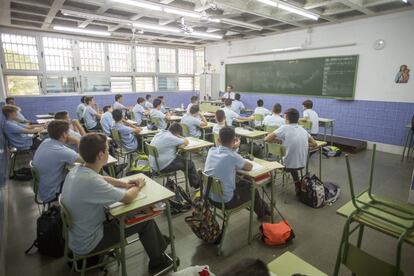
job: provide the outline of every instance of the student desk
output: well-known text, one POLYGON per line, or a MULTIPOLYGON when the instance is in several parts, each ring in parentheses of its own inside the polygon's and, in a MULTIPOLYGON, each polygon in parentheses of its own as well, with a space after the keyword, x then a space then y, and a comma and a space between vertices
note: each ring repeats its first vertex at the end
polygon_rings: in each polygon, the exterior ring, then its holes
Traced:
POLYGON ((181 149, 182 152, 185 153, 186 157, 185 171, 185 177, 186 189, 187 193, 189 191, 188 184, 189 183, 188 176, 188 162, 189 158, 191 161, 191 153, 197 151, 213 146, 214 146, 214 143, 206 141, 192 137, 186 137, 192 144, 187 145, 185 148, 181 149))
MULTIPOLYGON (((127 181, 141 177, 145 179, 146 185, 142 188, 141 192, 145 194, 146 196, 129 204, 116 207, 109 210, 109 214, 113 217, 119 220, 120 226, 120 235, 121 257, 122 275, 127 276, 126 266, 125 251, 126 242, 125 237, 125 219, 127 215, 146 208, 160 202, 166 202, 166 209, 169 232, 171 251, 173 262, 172 266, 175 272, 177 269, 176 256, 172 223, 170 208, 169 199, 174 198, 175 194, 150 178, 142 174, 139 174, 122 178, 119 180, 127 181)), ((151 219, 159 215, 159 214, 139 222, 138 223, 151 219)))
POLYGON ((181 121, 182 117, 182 116, 171 115, 168 119, 167 116, 165 119, 170 122, 179 121, 181 121))
POLYGON ((203 114, 206 119, 207 120, 209 121, 214 120, 215 116, 215 113, 211 112, 203 112, 203 114))
MULTIPOLYGON (((206 140, 206 132, 208 129, 212 129, 215 125, 215 123, 207 122, 209 123, 205 126, 201 126, 200 128, 202 132, 202 139, 205 140, 206 140)), ((213 133, 209 133, 210 136, 213 133)))
POLYGON ((48 118, 46 119, 38 119, 35 121, 39 124, 46 124, 54 120, 54 118, 48 118))
POLYGON ((315 141, 317 144, 317 146, 313 148, 309 148, 309 150, 306 165, 306 173, 308 173, 308 166, 310 157, 310 153, 317 150, 319 154, 319 179, 322 180, 322 147, 323 147, 328 144, 326 143, 328 142, 324 141, 315 140, 315 141))
POLYGON ((300 274, 308 276, 328 276, 327 274, 314 267, 297 256, 288 251, 283 254, 268 264, 267 266, 270 272, 271 272, 278 276, 290 276, 296 274, 300 274))
POLYGON ((243 117, 234 119, 234 122, 239 124, 240 126, 243 123, 248 123, 252 121, 254 121, 254 117, 250 116, 252 117, 243 117))
POLYGON ((407 151, 407 159, 409 159, 410 154, 412 145, 412 141, 414 136, 414 131, 411 130, 411 124, 408 124, 404 127, 407 129, 407 133, 406 138, 402 155, 402 161, 404 160, 406 149, 407 151))
POLYGON ((264 187, 264 184, 271 183, 271 220, 274 224, 274 208, 275 204, 274 189, 273 184, 276 178, 276 171, 280 169, 284 169, 283 165, 275 161, 272 162, 256 158, 252 161, 262 166, 262 168, 258 170, 246 171, 240 170, 236 173, 246 176, 252 184, 251 193, 252 191, 251 200, 252 208, 250 208, 250 223, 248 239, 250 245, 252 238, 252 229, 254 208, 255 192, 258 187, 264 187), (270 180, 259 183, 257 183, 256 178, 264 174, 267 174, 270 173, 270 180))
POLYGON ((319 127, 323 127, 324 129, 323 140, 326 141, 326 132, 327 128, 330 128, 331 133, 330 138, 331 147, 333 144, 333 137, 334 121, 335 121, 334 119, 320 118, 319 119, 319 127))
POLYGON ((39 119, 53 119, 54 117, 54 115, 48 114, 40 114, 36 115, 36 118, 39 119))
POLYGON ((146 138, 150 136, 152 136, 160 132, 160 130, 159 129, 155 130, 150 130, 146 127, 141 127, 141 131, 139 135, 142 136, 143 139, 141 139, 142 151, 144 151, 145 147, 145 143, 144 138, 146 138))
POLYGON ((129 119, 125 121, 127 122, 127 123, 138 126, 138 123, 135 121, 129 119))
POLYGON ((171 110, 174 111, 172 112, 179 114, 177 115, 182 115, 186 113, 187 112, 185 108, 175 108, 171 110))
POLYGON ((213 105, 221 106, 223 103, 223 101, 219 100, 204 100, 199 103, 205 103, 213 105))
MULTIPOLYGON (((108 155, 108 159, 106 164, 103 166, 108 167, 109 176, 114 177, 116 177, 115 172, 115 167, 113 167, 117 164, 118 160, 112 156, 110 155, 108 155)), ((75 166, 73 165, 68 165, 67 167, 69 170, 73 168, 75 166)), ((76 163, 74 164, 78 165, 81 163, 76 163)))
POLYGON ((249 140, 250 140, 250 154, 253 155, 253 142, 255 139, 259 139, 267 135, 269 133, 265 131, 253 130, 251 130, 245 129, 241 127, 238 127, 234 129, 237 136, 243 137, 249 140))

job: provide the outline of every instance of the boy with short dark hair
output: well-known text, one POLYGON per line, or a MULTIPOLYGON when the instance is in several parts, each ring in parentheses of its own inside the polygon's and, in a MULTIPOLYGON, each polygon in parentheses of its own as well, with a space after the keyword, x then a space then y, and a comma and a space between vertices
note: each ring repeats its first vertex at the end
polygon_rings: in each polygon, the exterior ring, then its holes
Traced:
POLYGON ((96 105, 93 97, 87 96, 84 100, 86 106, 84 110, 83 116, 82 118, 84 119, 85 125, 88 131, 99 131, 101 128, 98 120, 100 119, 102 114, 96 111, 93 107, 96 105))
POLYGON ((312 109, 313 107, 313 102, 310 100, 305 100, 302 104, 304 109, 303 114, 303 119, 306 121, 311 121, 312 123, 312 127, 310 131, 310 133, 312 136, 316 136, 318 134, 319 130, 319 118, 317 113, 312 109))
POLYGON ((235 94, 235 98, 232 102, 231 109, 237 113, 239 116, 241 112, 241 111, 245 109, 244 103, 240 101, 241 97, 242 96, 238 93, 235 94))
POLYGON ((85 97, 87 96, 82 96, 80 101, 82 102, 77 106, 76 110, 76 114, 79 121, 81 121, 83 118, 84 110, 86 106, 85 101, 85 97))
POLYGON ((141 97, 140 96, 137 100, 137 104, 133 107, 132 111, 134 120, 139 125, 141 125, 146 113, 147 113, 144 106, 145 102, 145 99, 141 97))
POLYGON ((234 119, 242 118, 240 116, 240 115, 235 112, 231 109, 232 104, 232 100, 230 99, 225 99, 224 102, 225 106, 223 109, 223 110, 225 113, 226 121, 228 126, 232 126, 234 119))
MULTIPOLYGON (((119 226, 116 220, 107 221, 105 211, 107 206, 116 202, 130 203, 137 197, 139 192, 145 184, 145 179, 137 178, 128 182, 99 174, 103 166, 107 163, 109 154, 106 135, 96 133, 91 133, 82 138, 80 146, 80 154, 86 163, 72 169, 67 176, 63 187, 61 201, 70 213, 72 226, 69 230, 69 248, 75 253, 81 255, 87 255, 94 252, 98 252, 119 243, 119 226)), ((138 234, 141 242, 150 259, 148 267, 150 273, 154 274, 168 267, 172 263, 164 252, 167 247, 167 242, 153 219, 125 228, 125 238, 138 234)))
POLYGON ((212 129, 213 134, 219 134, 220 129, 228 125, 226 123, 226 119, 225 112, 221 109, 217 110, 216 109, 215 116, 216 124, 214 125, 213 130, 212 129))
POLYGON ((83 128, 80 124, 78 120, 71 120, 71 119, 67 111, 60 111, 55 114, 54 119, 57 120, 63 120, 69 123, 69 136, 72 138, 75 143, 71 143, 67 144, 68 147, 76 151, 78 151, 78 146, 80 142, 81 137, 85 135, 86 134, 84 129, 83 128))
POLYGON ((113 110, 119 109, 124 110, 129 110, 129 108, 128 108, 122 104, 123 100, 123 95, 119 94, 115 95, 115 101, 112 106, 113 110))
POLYGON ((196 105, 198 105, 198 97, 196 96, 191 96, 190 101, 190 102, 187 107, 186 112, 189 113, 190 113, 190 110, 191 106, 196 105))
MULTIPOLYGON (((254 111, 254 114, 259 114, 264 116, 262 117, 266 117, 267 115, 271 115, 271 112, 262 105, 264 105, 264 101, 261 99, 260 98, 257 102, 257 106, 254 111)), ((262 122, 260 121, 255 121, 255 126, 257 127, 262 126, 262 122)))
POLYGON ((17 115, 15 119, 18 123, 26 124, 31 122, 28 121, 21 112, 21 108, 16 105, 15 98, 13 97, 7 97, 5 100, 6 104, 16 106, 18 108, 17 115))
POLYGON ((160 110, 162 113, 166 113, 167 111, 165 104, 165 100, 164 96, 158 96, 157 98, 161 100, 161 106, 160 110))
POLYGON ((165 129, 167 128, 167 124, 166 119, 168 119, 170 118, 170 114, 168 112, 166 113, 165 114, 160 111, 161 107, 161 100, 157 98, 157 99, 154 100, 153 105, 153 109, 151 109, 150 113, 150 117, 153 118, 157 118, 159 121, 159 126, 157 126, 161 129, 165 129))
POLYGON ((276 127, 280 127, 280 126, 285 124, 285 120, 280 115, 282 107, 281 106, 279 103, 276 103, 273 107, 272 111, 272 115, 268 115, 264 118, 263 123, 265 126, 276 127))
POLYGON ((113 127, 114 123, 114 121, 112 115, 112 111, 113 111, 111 106, 108 105, 103 107, 103 115, 101 116, 100 123, 102 129, 106 136, 111 136, 111 128, 113 127))
POLYGON ((154 108, 152 102, 151 104, 152 98, 153 97, 149 94, 148 93, 145 97, 146 101, 145 102, 144 107, 146 110, 150 110, 150 109, 154 108))
POLYGON ((181 124, 183 124, 187 126, 189 130, 189 135, 192 137, 200 138, 201 136, 201 132, 199 128, 208 125, 208 123, 206 119, 203 114, 200 113, 198 105, 192 105, 190 109, 190 113, 183 116, 181 120, 181 124))
POLYGON ((137 127, 133 125, 129 125, 127 126, 123 122, 123 118, 122 111, 118 109, 119 110, 116 110, 112 111, 112 116, 115 122, 113 129, 117 130, 119 132, 121 141, 123 146, 129 151, 133 151, 138 150, 141 144, 138 140, 138 136, 142 130, 140 127, 137 127))

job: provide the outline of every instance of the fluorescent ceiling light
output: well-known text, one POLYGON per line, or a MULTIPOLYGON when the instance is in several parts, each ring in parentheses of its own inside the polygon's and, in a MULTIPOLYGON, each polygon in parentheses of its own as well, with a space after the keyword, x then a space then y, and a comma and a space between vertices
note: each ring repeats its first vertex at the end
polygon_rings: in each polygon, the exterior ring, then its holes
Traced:
POLYGON ((202 17, 201 14, 188 11, 181 9, 167 8, 163 8, 163 11, 167 13, 180 15, 183 16, 195 18, 200 18, 202 17))
POLYGON ((222 39, 223 37, 222 35, 218 35, 207 33, 199 32, 193 31, 195 32, 189 33, 189 35, 194 36, 206 38, 217 39, 222 39))
POLYGON ((176 28, 167 27, 163 26, 148 24, 144 23, 140 23, 136 22, 138 23, 133 23, 133 26, 139 28, 150 30, 159 31, 176 33, 180 33, 181 32, 180 29, 176 28))
POLYGON ((132 24, 131 23, 131 21, 117 18, 99 15, 92 14, 81 12, 63 9, 61 9, 62 14, 66 16, 72 16, 77 17, 94 20, 108 21, 109 22, 120 23, 128 25, 132 24))
POLYGON ((139 1, 127 0, 111 0, 114 2, 130 5, 135 6, 146 9, 148 9, 156 11, 160 11, 163 9, 160 6, 144 2, 139 1))
POLYGON ((405 3, 408 3, 408 0, 401 0, 405 3))
POLYGON ((262 31, 263 27, 259 25, 248 23, 247 23, 240 21, 227 18, 223 18, 222 17, 221 22, 229 24, 246 28, 260 31, 261 29, 262 31))
POLYGON ((301 50, 302 48, 303 47, 295 46, 297 47, 294 47, 282 48, 269 50, 272 52, 286 52, 290 51, 301 50))
POLYGON ((112 34, 109 32, 101 31, 87 30, 89 29, 76 28, 60 26, 54 26, 53 29, 55 30, 69 32, 85 34, 94 35, 105 36, 109 36, 112 34))
POLYGON ((282 9, 286 11, 300 15, 314 20, 318 20, 319 16, 319 15, 309 12, 305 10, 286 3, 280 1, 276 2, 271 0, 255 0, 261 3, 265 4, 282 9))

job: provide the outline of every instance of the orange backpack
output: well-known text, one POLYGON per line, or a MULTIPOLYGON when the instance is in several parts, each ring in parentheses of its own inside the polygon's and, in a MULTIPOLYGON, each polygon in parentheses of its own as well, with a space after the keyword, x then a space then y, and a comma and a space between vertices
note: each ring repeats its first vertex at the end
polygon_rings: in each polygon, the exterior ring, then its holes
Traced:
POLYGON ((261 230, 263 237, 262 237, 264 241, 267 245, 281 245, 286 243, 293 239, 295 235, 292 229, 286 220, 282 220, 281 222, 272 224, 273 223, 262 223, 261 228, 261 230))

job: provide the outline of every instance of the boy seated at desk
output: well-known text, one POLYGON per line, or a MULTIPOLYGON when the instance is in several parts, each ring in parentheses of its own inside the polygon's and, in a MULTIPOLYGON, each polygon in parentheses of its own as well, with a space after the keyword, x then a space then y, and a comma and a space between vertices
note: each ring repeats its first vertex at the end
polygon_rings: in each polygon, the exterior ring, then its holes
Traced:
POLYGON ((108 105, 103 107, 103 115, 101 116, 100 123, 102 129, 106 136, 110 137, 111 135, 111 128, 113 127, 114 123, 113 117, 112 116, 112 112, 113 110, 111 106, 108 105))
POLYGON ((66 175, 68 165, 72 165, 76 162, 83 162, 77 152, 67 147, 66 144, 70 144, 79 143, 79 140, 76 141, 69 135, 70 125, 67 121, 61 120, 53 120, 48 125, 48 133, 50 138, 45 139, 34 154, 32 163, 39 175, 38 194, 39 198, 45 203, 55 201, 57 200, 58 196, 61 192, 62 185, 66 175))
MULTIPOLYGON (((105 212, 107 206, 116 202, 130 203, 137 197, 140 190, 145 184, 145 180, 141 178, 128 181, 123 181, 107 176, 101 176, 99 173, 108 160, 108 149, 106 136, 98 133, 91 133, 81 138, 80 149, 80 154, 85 163, 72 169, 67 176, 63 187, 61 201, 70 213, 72 226, 69 230, 69 249, 78 255, 85 255, 102 250, 119 243, 119 224, 115 219, 108 221, 105 212)), ((153 219, 125 228, 125 238, 138 234, 145 250, 149 257, 149 272, 153 274, 173 264, 164 252, 168 244, 167 238, 163 236, 153 219)))
POLYGON ((115 94, 115 101, 112 106, 113 110, 119 109, 123 111, 124 113, 124 111, 128 111, 130 109, 122 104, 123 100, 123 96, 121 94, 117 94, 116 96, 115 94))
MULTIPOLYGON (((206 175, 218 178, 220 181, 222 186, 224 203, 227 209, 235 208, 246 202, 251 200, 251 184, 242 178, 236 182, 236 172, 239 170, 251 171, 253 167, 252 163, 251 163, 234 151, 240 146, 240 140, 236 138, 234 128, 230 127, 223 127, 219 133, 219 141, 220 145, 209 150, 205 165, 204 171, 206 175)), ((255 199, 254 210, 260 220, 265 218, 263 217, 270 215, 270 209, 260 196, 257 190, 255 192, 255 199)), ((218 208, 221 208, 221 202, 220 197, 212 192, 211 191, 209 197, 211 200, 212 204, 218 208)))
POLYGON ((199 106, 197 105, 192 105, 190 109, 190 113, 183 116, 181 120, 181 124, 183 124, 187 126, 189 130, 189 136, 199 138, 201 137, 201 133, 200 128, 201 127, 209 125, 206 119, 203 114, 200 113, 199 106))
POLYGON ((153 109, 151 109, 150 113, 150 117, 153 118, 155 118, 159 120, 159 125, 157 126, 158 128, 163 130, 167 128, 167 124, 166 119, 169 119, 170 117, 170 116, 169 112, 165 113, 165 114, 160 111, 161 109, 161 103, 162 103, 160 99, 156 98, 153 103, 153 109))
POLYGON ((86 127, 88 131, 98 131, 101 129, 100 124, 98 120, 101 118, 102 114, 93 108, 96 107, 96 104, 93 97, 89 96, 88 96, 84 99, 86 106, 83 115, 83 119, 85 123, 85 127, 86 127))
POLYGON ((80 124, 78 120, 71 120, 71 119, 67 111, 60 111, 62 112, 57 112, 54 117, 55 120, 61 120, 65 121, 69 123, 69 136, 71 137, 72 141, 71 143, 67 144, 68 147, 76 151, 78 151, 78 147, 80 142, 81 137, 85 135, 86 134, 84 129, 83 128, 80 124))
POLYGON ((112 112, 112 116, 115 122, 113 129, 117 130, 119 133, 122 145, 129 151, 135 151, 139 149, 141 145, 140 141, 138 141, 138 139, 139 135, 142 130, 141 128, 133 125, 126 122, 123 122, 123 118, 122 111, 118 109, 112 112))
POLYGON ((26 124, 30 123, 30 121, 26 119, 22 113, 21 112, 21 108, 16 105, 15 98, 13 97, 7 97, 5 101, 7 105, 12 105, 18 108, 17 115, 15 119, 18 123, 26 124))
POLYGON ((161 106, 160 110, 162 113, 166 113, 167 111, 165 101, 165 97, 163 96, 158 96, 157 98, 161 100, 161 106))
POLYGON ((280 115, 282 108, 280 104, 278 103, 276 103, 273 107, 272 111, 272 115, 268 115, 264 118, 263 123, 264 126, 275 127, 277 128, 285 124, 285 119, 280 116, 280 115))
POLYGON ((213 134, 217 134, 218 135, 221 128, 227 126, 225 113, 224 110, 220 109, 218 110, 216 110, 215 115, 216 124, 213 127, 213 131, 212 129, 213 134))
POLYGON ((5 116, 5 120, 3 128, 6 137, 10 146, 14 147, 18 150, 30 150, 28 149, 36 150, 42 141, 36 136, 32 135, 42 132, 44 128, 37 125, 28 125, 17 122, 16 119, 18 115, 19 107, 12 105, 4 105, 2 108, 3 115, 5 116))
POLYGON ((198 102, 198 98, 197 96, 193 96, 190 98, 190 102, 187 107, 186 112, 187 113, 188 113, 189 115, 190 111, 191 106, 200 104, 198 102))
POLYGON ((79 121, 81 121, 83 118, 84 110, 86 106, 85 101, 85 97, 87 96, 82 96, 80 101, 82 102, 77 106, 76 110, 76 114, 79 121))
POLYGON ((297 109, 291 108, 285 112, 285 124, 277 129, 272 133, 268 134, 265 138, 265 142, 281 142, 287 151, 283 161, 287 172, 290 172, 295 183, 296 189, 300 189, 300 181, 298 171, 304 168, 306 165, 309 147, 315 147, 317 146, 316 142, 305 129, 298 125, 299 113, 297 109))
MULTIPOLYGON (((272 114, 269 110, 264 107, 263 108, 264 103, 262 99, 259 99, 257 102, 257 106, 254 111, 254 115, 257 114, 263 115, 263 117, 265 117, 272 114)), ((262 123, 264 122, 259 121, 255 121, 255 126, 257 127, 262 126, 262 123)))
MULTIPOLYGON (((157 159, 160 171, 166 173, 180 170, 185 172, 186 163, 186 159, 184 156, 177 154, 177 147, 182 149, 186 147, 189 143, 189 139, 181 138, 180 136, 182 132, 182 126, 178 123, 172 123, 168 130, 163 130, 159 133, 155 135, 150 144, 156 148, 159 155, 157 159)), ((196 168, 192 160, 188 160, 188 176, 189 182, 191 187, 195 188, 199 188, 200 182, 199 176, 197 173, 196 168)), ((150 165, 153 170, 157 170, 157 164, 153 156, 149 156, 149 161, 150 165)))
POLYGON ((140 96, 137 100, 137 104, 133 107, 132 112, 133 116, 133 120, 139 125, 141 125, 145 116, 148 112, 146 111, 144 106, 145 104, 145 99, 141 97, 140 96))
POLYGON ((225 106, 223 109, 226 118, 226 122, 228 126, 232 126, 234 120, 237 119, 242 119, 242 117, 231 109, 232 104, 232 100, 230 99, 225 99, 224 102, 225 106))
POLYGON ((318 134, 319 130, 319 118, 317 113, 312 109, 313 107, 313 102, 310 100, 306 100, 302 103, 304 111, 303 112, 303 120, 306 121, 310 121, 312 122, 312 126, 310 130, 310 134, 314 137, 318 134))
POLYGON ((232 101, 231 109, 239 115, 240 115, 241 111, 245 109, 244 103, 240 101, 241 97, 242 96, 238 93, 236 93, 235 96, 235 100, 232 101))
POLYGON ((150 110, 154 108, 152 102, 151 104, 152 100, 152 96, 149 94, 148 93, 145 97, 146 101, 145 102, 144 107, 146 110, 150 110))

